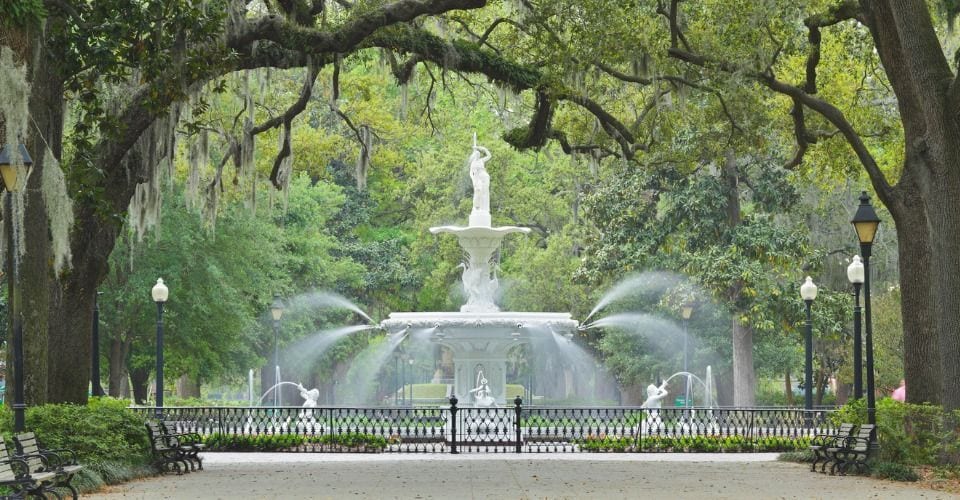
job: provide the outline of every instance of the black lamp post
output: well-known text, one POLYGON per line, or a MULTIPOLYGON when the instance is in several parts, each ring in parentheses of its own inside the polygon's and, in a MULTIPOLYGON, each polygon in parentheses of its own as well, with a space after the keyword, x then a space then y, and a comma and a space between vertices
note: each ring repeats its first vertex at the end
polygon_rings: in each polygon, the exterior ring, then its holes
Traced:
POLYGON ((688 322, 692 315, 693 309, 693 304, 689 302, 686 302, 681 305, 681 312, 683 331, 683 371, 687 372, 684 399, 684 407, 690 407, 690 397, 689 393, 690 389, 690 382, 691 378, 689 374, 688 363, 688 322))
POLYGON ((13 367, 14 395, 12 407, 14 414, 14 432, 21 432, 25 430, 24 412, 26 405, 24 399, 24 368, 22 318, 19 309, 19 296, 18 292, 19 270, 17 239, 14 232, 14 222, 12 203, 13 194, 22 192, 25 187, 32 161, 24 145, 18 143, 16 154, 5 146, 0 150, 0 171, 7 194, 4 198, 4 215, 10 222, 6 224, 6 237, 9 244, 7 253, 11 279, 8 284, 8 310, 13 332, 11 346, 13 353, 13 367))
MULTIPOLYGON (((866 380, 868 423, 876 425, 875 387, 874 382, 873 349, 871 312, 870 293, 870 271, 869 264, 872 247, 880 220, 870 202, 870 198, 864 190, 859 198, 860 204, 851 222, 854 226, 860 243, 861 254, 863 258, 864 270, 864 287, 865 337, 867 382, 866 380)), ((871 445, 875 447, 876 441, 875 432, 871 440, 871 445)))
POLYGON ((811 306, 817 295, 818 290, 811 277, 807 276, 805 282, 800 288, 801 296, 806 306, 806 315, 805 352, 804 395, 805 403, 804 401, 805 410, 812 410, 813 406, 813 393, 812 370, 813 358, 812 335, 812 325, 811 306))
POLYGON ((105 394, 100 382, 100 367, 99 344, 99 308, 98 297, 103 293, 98 291, 94 296, 94 309, 93 314, 92 337, 91 380, 91 391, 94 396, 104 396, 105 394))
POLYGON ((855 255, 852 262, 847 269, 848 280, 853 284, 855 304, 854 309, 854 350, 853 354, 854 386, 854 397, 860 400, 863 396, 863 383, 862 376, 863 372, 862 359, 863 347, 861 318, 860 295, 860 291, 865 279, 864 266, 859 256, 855 255))
POLYGON ((279 407, 281 403, 280 388, 275 385, 280 383, 279 352, 278 340, 280 329, 280 322, 285 308, 279 294, 275 294, 271 307, 271 313, 273 321, 274 339, 274 407, 279 407))
POLYGON ((162 419, 163 399, 164 366, 163 349, 163 320, 164 304, 168 298, 168 289, 162 278, 158 278, 157 282, 152 289, 152 298, 156 302, 158 314, 157 319, 156 344, 156 404, 155 415, 157 419, 162 419))

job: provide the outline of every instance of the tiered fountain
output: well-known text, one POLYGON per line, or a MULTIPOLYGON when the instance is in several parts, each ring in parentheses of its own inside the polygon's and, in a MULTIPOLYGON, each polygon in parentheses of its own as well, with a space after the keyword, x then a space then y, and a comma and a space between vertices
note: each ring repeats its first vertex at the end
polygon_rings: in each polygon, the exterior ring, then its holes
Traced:
POLYGON ((380 324, 382 328, 394 335, 405 335, 412 331, 431 331, 433 341, 450 349, 453 355, 454 369, 454 395, 464 403, 479 406, 504 405, 507 399, 518 395, 505 394, 507 352, 518 344, 531 342, 536 334, 546 339, 551 335, 563 334, 575 331, 579 324, 567 313, 502 312, 494 301, 499 285, 491 260, 502 239, 510 233, 528 233, 531 229, 513 226, 492 227, 489 206, 489 176, 484 166, 491 156, 487 149, 477 145, 474 137, 473 151, 470 157, 470 174, 474 188, 473 207, 468 226, 444 226, 430 228, 431 233, 450 233, 456 235, 467 257, 462 276, 463 285, 467 300, 458 312, 435 312, 393 313, 380 324), (487 379, 486 385, 477 381, 487 379))

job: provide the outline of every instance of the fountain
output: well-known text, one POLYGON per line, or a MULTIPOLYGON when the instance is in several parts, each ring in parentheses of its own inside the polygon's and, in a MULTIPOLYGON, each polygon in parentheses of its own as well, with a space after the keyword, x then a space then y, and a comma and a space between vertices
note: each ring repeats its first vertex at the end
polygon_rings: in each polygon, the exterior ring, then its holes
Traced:
POLYGON ((454 395, 464 401, 474 401, 481 378, 486 380, 482 403, 486 406, 503 405, 516 394, 506 394, 506 364, 508 351, 519 344, 534 342, 539 333, 559 332, 563 333, 575 331, 579 324, 566 313, 501 312, 494 301, 499 285, 495 270, 491 265, 495 252, 506 235, 514 233, 528 233, 531 229, 514 226, 492 227, 489 206, 489 176, 484 166, 491 156, 487 148, 477 145, 475 136, 470 160, 470 174, 474 189, 472 210, 467 226, 444 226, 429 228, 432 234, 448 233, 456 236, 466 255, 466 260, 463 264, 462 283, 467 299, 459 312, 435 312, 393 313, 380 324, 382 328, 396 336, 408 330, 433 329, 432 341, 449 349, 453 353, 454 373, 454 395))

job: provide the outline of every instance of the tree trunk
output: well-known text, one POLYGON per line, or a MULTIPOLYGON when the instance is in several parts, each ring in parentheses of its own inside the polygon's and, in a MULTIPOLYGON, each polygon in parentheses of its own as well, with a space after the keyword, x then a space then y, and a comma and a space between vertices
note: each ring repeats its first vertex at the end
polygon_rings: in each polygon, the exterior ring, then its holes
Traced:
POLYGON ((716 385, 716 403, 720 406, 731 406, 734 400, 732 378, 732 372, 727 370, 719 371, 716 376, 715 387, 716 385))
MULTIPOLYGON (((731 284, 726 294, 727 302, 734 305, 732 324, 733 379, 734 406, 754 406, 756 381, 753 357, 753 329, 749 322, 749 311, 738 305, 743 299, 741 291, 744 286, 743 282, 737 281, 731 284)), ((728 150, 721 169, 721 180, 725 186, 727 219, 727 224, 732 232, 742 221, 739 185, 739 172, 736 158, 733 150, 728 150)))
POLYGON ((904 378, 911 389, 907 395, 907 402, 940 404, 941 400, 942 384, 939 343, 934 308, 935 301, 931 275, 930 234, 922 200, 911 174, 905 173, 898 184, 897 200, 887 204, 894 219, 898 237, 899 268, 901 299, 901 308, 904 342, 904 378))
POLYGON ((621 404, 625 406, 640 406, 646 399, 646 390, 643 384, 632 384, 628 385, 620 385, 621 404))
MULTIPOLYGON (((905 158, 903 175, 917 186, 929 231, 929 265, 926 270, 933 299, 933 320, 939 349, 940 375, 935 379, 907 381, 915 395, 914 385, 939 384, 941 388, 940 401, 949 411, 960 407, 960 362, 960 290, 954 284, 960 270, 960 173, 960 124, 956 118, 960 101, 960 86, 945 55, 927 6, 923 1, 860 0, 864 16, 895 94, 904 130, 905 158)), ((905 329, 905 349, 913 350, 905 358, 913 377, 926 372, 917 367, 924 340, 906 336, 914 334, 905 329)), ((912 322, 915 311, 907 311, 905 290, 904 325, 912 322)), ((897 218, 897 230, 907 230, 910 222, 897 218)), ((922 291, 913 289, 909 300, 917 300, 922 291)), ((910 260, 901 254, 901 265, 910 260)), ((883 183, 872 177, 875 187, 883 183)), ((925 386, 916 389, 926 392, 925 386)))
POLYGON ((734 406, 741 407, 750 407, 755 406, 755 389, 756 385, 753 356, 753 330, 751 325, 743 323, 740 314, 735 314, 732 320, 733 342, 733 372, 734 406))
POLYGON ((794 404, 793 390, 792 389, 791 374, 788 368, 785 373, 784 381, 785 385, 785 392, 786 404, 789 406, 793 406, 794 404))
POLYGON ((145 368, 137 368, 130 371, 130 377, 135 403, 141 405, 146 404, 148 391, 148 384, 152 370, 145 368))
POLYGON ((119 398, 125 398, 129 396, 129 380, 126 361, 129 350, 129 343, 116 339, 112 339, 110 343, 109 357, 108 361, 109 367, 109 396, 119 398))
POLYGON ((178 396, 182 398, 200 398, 201 394, 199 377, 193 377, 188 374, 184 374, 177 380, 176 387, 178 396))
POLYGON ((829 383, 829 377, 822 369, 815 374, 815 395, 814 406, 822 406, 826 389, 829 383))
MULTIPOLYGON (((20 249, 23 255, 19 267, 19 280, 9 280, 9 297, 13 298, 22 321, 24 366, 24 374, 10 373, 12 383, 15 377, 23 376, 25 403, 30 406, 48 402, 48 389, 54 382, 48 379, 49 358, 52 353, 48 350, 47 326, 53 322, 47 312, 59 308, 58 296, 50 293, 49 283, 52 277, 49 226, 41 186, 44 170, 47 166, 47 144, 51 148, 50 153, 55 158, 61 157, 63 98, 62 79, 54 73, 58 63, 40 40, 42 33, 38 30, 19 31, 13 29, 1 36, 5 39, 16 36, 23 44, 12 44, 17 53, 15 58, 27 62, 27 77, 31 86, 29 104, 30 122, 24 142, 33 160, 33 165, 27 187, 23 194, 25 208, 22 221, 18 221, 9 214, 4 214, 5 220, 22 225, 24 248, 20 249)), ((60 22, 52 17, 48 22, 48 29, 58 29, 60 22)), ((89 374, 89 349, 85 365, 89 374)), ((76 318, 57 318, 65 323, 76 318)), ((71 360, 55 361, 67 363, 71 360)))

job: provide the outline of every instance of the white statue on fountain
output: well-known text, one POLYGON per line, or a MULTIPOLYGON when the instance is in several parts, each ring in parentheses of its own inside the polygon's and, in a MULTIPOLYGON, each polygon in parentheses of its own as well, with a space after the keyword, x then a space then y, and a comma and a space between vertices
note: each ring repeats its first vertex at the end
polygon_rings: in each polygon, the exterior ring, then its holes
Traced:
POLYGON ((660 401, 668 395, 668 391, 666 391, 667 382, 664 381, 659 388, 654 384, 649 385, 646 390, 647 398, 641 406, 643 408, 651 408, 658 409, 662 407, 662 402, 660 401))
POLYGON ((478 371, 477 378, 477 386, 469 391, 474 397, 474 407, 492 407, 496 406, 496 399, 491 394, 487 379, 484 377, 482 369, 478 371))
POLYGON ((663 381, 659 387, 654 384, 650 384, 646 390, 647 394, 647 398, 641 406, 641 408, 647 408, 651 409, 647 416, 648 418, 643 421, 642 430, 651 431, 659 430, 663 425, 659 410, 662 406, 662 399, 669 395, 666 389, 667 381, 663 381))
POLYGON ((301 407, 306 408, 313 408, 317 407, 319 396, 319 390, 315 388, 308 390, 301 384, 298 383, 297 386, 301 397, 305 400, 301 407))
POLYGON ((303 385, 298 383, 297 386, 301 397, 305 399, 301 407, 305 409, 299 411, 296 428, 303 429, 309 432, 315 432, 319 429, 317 421, 314 417, 312 408, 316 408, 320 394, 318 388, 306 389, 303 385))
POLYGON ((490 227, 491 221, 489 208, 490 202, 490 178, 488 173, 485 168, 485 163, 491 158, 491 154, 487 148, 478 145, 476 134, 474 134, 473 141, 473 150, 469 158, 470 170, 470 175, 473 185, 473 206, 470 221, 470 226, 481 226, 490 227))

